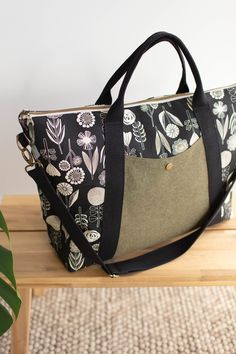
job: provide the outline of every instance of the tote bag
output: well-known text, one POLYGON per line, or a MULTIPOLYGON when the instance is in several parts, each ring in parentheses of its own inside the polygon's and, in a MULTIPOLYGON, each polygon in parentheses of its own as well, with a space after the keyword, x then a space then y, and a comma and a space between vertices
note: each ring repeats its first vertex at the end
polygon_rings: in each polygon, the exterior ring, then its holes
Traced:
POLYGON ((95 105, 69 109, 61 109, 50 111, 22 111, 19 116, 19 121, 23 130, 17 137, 17 142, 24 158, 27 162, 26 172, 37 182, 43 217, 47 226, 50 242, 68 271, 75 271, 95 263, 100 265, 112 277, 131 272, 143 270, 158 266, 172 260, 186 252, 208 226, 229 218, 231 213, 231 193, 235 178, 236 144, 236 85, 204 91, 198 69, 189 51, 178 37, 166 32, 158 32, 151 36, 134 51, 109 80, 95 105), (162 41, 167 41, 175 48, 182 64, 182 76, 176 94, 129 103, 124 103, 126 89, 134 71, 143 54, 153 46, 162 41), (185 56, 196 82, 195 93, 190 93, 186 81, 185 56), (112 103, 111 89, 124 76, 117 99, 112 103))

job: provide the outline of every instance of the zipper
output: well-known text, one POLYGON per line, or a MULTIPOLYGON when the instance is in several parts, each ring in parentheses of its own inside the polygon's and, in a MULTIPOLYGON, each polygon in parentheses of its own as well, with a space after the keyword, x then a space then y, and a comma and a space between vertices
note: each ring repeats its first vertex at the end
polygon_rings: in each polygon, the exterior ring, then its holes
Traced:
MULTIPOLYGON (((65 109, 45 110, 40 111, 36 110, 29 110, 25 109, 20 113, 19 118, 20 120, 29 119, 33 117, 49 115, 53 115, 69 113, 84 111, 88 110, 93 111, 99 111, 104 112, 109 110, 110 105, 89 105, 85 106, 82 106, 74 108, 65 109)), ((132 107, 138 105, 142 105, 156 103, 162 103, 172 101, 179 99, 193 96, 193 93, 181 93, 179 94, 165 95, 163 96, 147 98, 147 99, 124 104, 124 107, 127 108, 132 107)), ((228 88, 235 87, 236 83, 232 85, 217 88, 204 91, 206 92, 215 91, 228 88)))

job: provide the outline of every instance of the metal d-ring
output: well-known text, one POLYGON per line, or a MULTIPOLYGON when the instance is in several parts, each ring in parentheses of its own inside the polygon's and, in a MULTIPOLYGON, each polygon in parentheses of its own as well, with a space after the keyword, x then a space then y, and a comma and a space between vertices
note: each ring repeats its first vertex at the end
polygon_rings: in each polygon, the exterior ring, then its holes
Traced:
POLYGON ((29 150, 30 149, 24 148, 22 148, 21 151, 22 156, 26 162, 27 162, 29 166, 33 166, 35 163, 34 157, 33 156, 29 150))
POLYGON ((27 162, 28 166, 33 166, 35 164, 35 160, 32 154, 28 148, 24 147, 23 147, 18 138, 18 135, 16 138, 16 142, 17 146, 21 152, 23 159, 27 162))

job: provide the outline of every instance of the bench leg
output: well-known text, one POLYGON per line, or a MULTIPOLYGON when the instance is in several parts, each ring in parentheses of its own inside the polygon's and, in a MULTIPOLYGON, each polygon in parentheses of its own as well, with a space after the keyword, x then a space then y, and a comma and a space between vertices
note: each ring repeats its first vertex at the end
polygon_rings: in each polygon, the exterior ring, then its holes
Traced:
POLYGON ((19 290, 20 296, 21 294, 22 303, 21 307, 17 321, 13 324, 12 328, 11 337, 11 354, 28 354, 29 352, 29 341, 30 319, 30 311, 32 295, 32 289, 30 288, 20 288, 19 290))

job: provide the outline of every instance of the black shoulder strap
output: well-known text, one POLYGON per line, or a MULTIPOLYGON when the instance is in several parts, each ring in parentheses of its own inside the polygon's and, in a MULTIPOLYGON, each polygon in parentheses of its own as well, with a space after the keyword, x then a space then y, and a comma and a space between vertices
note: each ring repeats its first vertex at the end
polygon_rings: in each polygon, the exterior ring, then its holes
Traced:
MULTIPOLYGON (((182 238, 172 243, 137 257, 123 261, 111 263, 105 263, 93 249, 80 228, 75 222, 68 209, 59 196, 58 196, 42 166, 36 163, 32 169, 25 169, 29 175, 33 179, 49 201, 53 208, 53 212, 60 218, 62 223, 68 232, 72 240, 85 256, 89 257, 93 262, 102 266, 102 267, 111 277, 132 272, 146 270, 166 263, 184 254, 194 243, 212 221, 217 214, 227 197, 231 191, 236 179, 236 172, 234 171, 230 176, 227 182, 224 194, 219 199, 210 214, 206 216, 205 220, 197 230, 182 238)), ((21 132, 18 139, 23 147, 26 147, 27 143, 21 132)))

